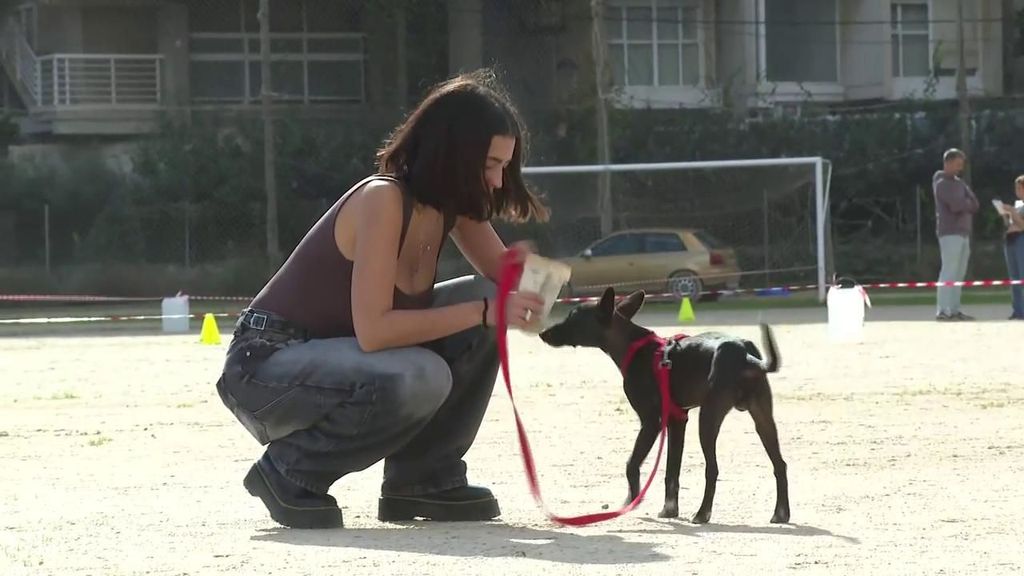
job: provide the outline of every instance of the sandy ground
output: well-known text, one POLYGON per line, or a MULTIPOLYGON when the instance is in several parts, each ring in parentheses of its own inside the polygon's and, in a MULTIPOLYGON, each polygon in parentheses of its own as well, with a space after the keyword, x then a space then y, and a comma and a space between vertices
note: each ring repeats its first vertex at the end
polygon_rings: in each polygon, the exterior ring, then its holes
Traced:
MULTIPOLYGON (((703 464, 695 423, 688 428, 682 474, 681 519, 659 520, 663 482, 660 472, 646 501, 627 516, 591 527, 570 529, 550 523, 528 494, 509 401, 501 380, 476 444, 468 456, 472 481, 493 487, 504 511, 499 521, 481 524, 379 523, 375 517, 381 465, 342 479, 331 491, 344 506, 345 530, 298 531, 279 528, 241 485, 242 476, 261 450, 219 403, 213 384, 225 347, 198 345, 196 335, 0 338, 0 574, 503 574, 911 574, 1018 573, 1024 563, 1024 489, 1024 381, 1020 350, 1024 324, 1003 322, 1003 307, 972 310, 989 321, 935 325, 927 308, 873 310, 865 343, 839 346, 826 340, 822 310, 701 314, 691 333, 712 325, 757 339, 757 319, 774 322, 784 367, 772 380, 783 454, 789 464, 792 524, 769 524, 775 495, 771 468, 746 413, 732 413, 725 421, 719 441, 720 480, 711 524, 690 525, 703 491, 703 464)), ((611 362, 593 350, 552 350, 518 332, 512 336, 513 383, 537 458, 543 493, 554 513, 577 514, 620 505, 625 496, 624 465, 638 427, 611 362)), ((664 317, 639 316, 664 335, 677 331, 664 317)))

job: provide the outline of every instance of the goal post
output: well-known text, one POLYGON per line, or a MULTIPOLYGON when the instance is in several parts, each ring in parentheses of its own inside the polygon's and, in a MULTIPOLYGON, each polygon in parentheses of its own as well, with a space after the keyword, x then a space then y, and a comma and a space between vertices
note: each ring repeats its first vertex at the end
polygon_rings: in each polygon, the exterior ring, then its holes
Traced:
POLYGON ((556 257, 577 255, 583 247, 604 237, 592 224, 601 217, 594 210, 611 209, 615 232, 627 231, 631 228, 653 229, 668 228, 713 228, 724 231, 728 245, 739 244, 754 256, 740 257, 748 287, 752 276, 762 275, 759 287, 774 276, 776 280, 787 271, 793 272, 788 277, 816 287, 819 301, 825 301, 831 248, 829 216, 829 196, 832 171, 831 162, 822 156, 807 157, 553 166, 526 166, 521 170, 533 187, 541 190, 552 209, 552 228, 567 227, 576 228, 571 242, 554 242, 558 247, 556 257), (612 208, 599 207, 597 176, 613 174, 612 208), (799 257, 798 266, 773 268, 780 261, 792 262, 799 257), (768 243, 775 243, 775 257, 769 254, 768 243), (762 194, 754 196, 753 189, 759 189, 762 194))

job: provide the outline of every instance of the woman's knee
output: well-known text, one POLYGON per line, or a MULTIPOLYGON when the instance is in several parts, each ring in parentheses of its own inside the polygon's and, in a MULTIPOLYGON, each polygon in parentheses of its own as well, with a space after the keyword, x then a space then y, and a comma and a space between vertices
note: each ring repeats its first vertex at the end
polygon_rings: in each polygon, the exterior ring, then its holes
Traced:
POLYGON ((427 350, 416 350, 400 368, 393 373, 387 392, 390 401, 398 413, 408 418, 424 418, 433 415, 448 397, 452 386, 452 376, 448 364, 438 355, 427 350))

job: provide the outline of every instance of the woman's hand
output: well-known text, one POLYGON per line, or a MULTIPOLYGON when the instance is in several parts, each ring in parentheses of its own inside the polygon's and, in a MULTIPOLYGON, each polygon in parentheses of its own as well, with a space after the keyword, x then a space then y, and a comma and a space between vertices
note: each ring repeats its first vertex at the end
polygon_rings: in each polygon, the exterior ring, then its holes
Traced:
POLYGON ((525 240, 516 242, 510 245, 508 249, 514 256, 514 261, 517 263, 523 263, 530 254, 536 254, 536 245, 531 241, 525 240))
MULTIPOLYGON (((506 301, 506 322, 509 327, 526 328, 537 322, 544 305, 543 298, 538 294, 530 292, 511 292, 506 301)), ((487 326, 496 326, 498 313, 497 299, 492 299, 489 303, 487 314, 487 326)))

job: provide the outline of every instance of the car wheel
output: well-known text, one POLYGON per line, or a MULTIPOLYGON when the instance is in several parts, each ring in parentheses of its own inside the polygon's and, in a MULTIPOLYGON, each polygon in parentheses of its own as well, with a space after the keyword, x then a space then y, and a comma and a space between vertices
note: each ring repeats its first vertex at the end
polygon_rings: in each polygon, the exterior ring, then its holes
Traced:
POLYGON ((690 271, 680 271, 670 274, 668 281, 668 289, 671 294, 680 299, 687 297, 693 302, 698 301, 703 288, 700 278, 694 273, 690 271))

